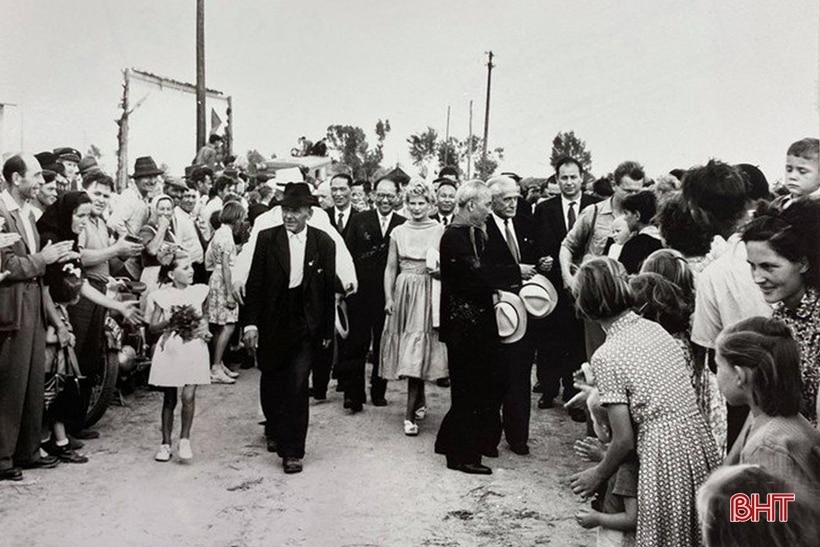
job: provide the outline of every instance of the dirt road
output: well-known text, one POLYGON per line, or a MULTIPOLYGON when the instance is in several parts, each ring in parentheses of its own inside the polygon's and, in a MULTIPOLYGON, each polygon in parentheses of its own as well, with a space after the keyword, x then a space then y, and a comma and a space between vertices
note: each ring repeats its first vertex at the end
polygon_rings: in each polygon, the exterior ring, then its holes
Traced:
POLYGON ((444 458, 433 453, 434 437, 450 396, 446 389, 428 387, 428 415, 417 438, 403 436, 404 383, 393 382, 387 395, 390 405, 381 409, 366 405, 364 411, 351 417, 342 410, 340 394, 331 392, 327 402, 311 403, 311 419, 304 473, 285 476, 279 459, 266 451, 257 412, 258 371, 245 371, 236 386, 208 386, 199 389, 192 441, 195 457, 191 464, 153 462, 159 439, 160 392, 139 391, 128 399, 129 407, 112 407, 98 425, 102 438, 86 442, 87 465, 61 465, 51 470, 27 471, 24 483, 0 482, 0 544, 17 546, 134 545, 173 546, 447 546, 594 545, 594 533, 579 528, 572 517, 580 504, 566 486, 567 476, 584 466, 573 457, 570 444, 585 431, 581 425, 571 422, 563 411, 534 408, 529 457, 516 456, 502 443, 500 458, 484 460, 495 470, 492 476, 472 476, 445 469, 444 458))

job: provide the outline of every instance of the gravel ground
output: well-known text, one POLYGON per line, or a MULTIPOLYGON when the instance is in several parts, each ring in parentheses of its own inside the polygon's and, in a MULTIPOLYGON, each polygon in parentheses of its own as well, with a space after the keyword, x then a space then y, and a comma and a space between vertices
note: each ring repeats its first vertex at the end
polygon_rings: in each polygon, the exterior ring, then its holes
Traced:
POLYGON ((16 546, 132 545, 175 546, 446 546, 595 545, 595 533, 578 527, 573 517, 581 502, 568 490, 567 477, 585 466, 572 454, 571 443, 585 433, 582 425, 573 423, 561 409, 536 410, 534 395, 529 457, 514 456, 502 441, 500 458, 484 460, 494 469, 492 476, 475 476, 446 470, 444 458, 433 453, 435 434, 448 405, 449 390, 428 386, 428 415, 417 438, 403 436, 402 426, 405 391, 404 382, 392 382, 387 397, 391 404, 379 409, 366 404, 364 411, 350 417, 341 407, 341 394, 331 391, 327 402, 311 402, 311 419, 304 473, 285 476, 279 459, 266 451, 258 414, 258 371, 248 370, 234 386, 215 385, 199 388, 192 440, 195 457, 189 465, 175 459, 163 465, 152 460, 159 443, 160 392, 142 390, 127 398, 128 407, 111 407, 97 426, 102 435, 98 440, 86 441, 87 465, 63 464, 54 469, 26 471, 23 483, 0 482, 0 544, 16 546))

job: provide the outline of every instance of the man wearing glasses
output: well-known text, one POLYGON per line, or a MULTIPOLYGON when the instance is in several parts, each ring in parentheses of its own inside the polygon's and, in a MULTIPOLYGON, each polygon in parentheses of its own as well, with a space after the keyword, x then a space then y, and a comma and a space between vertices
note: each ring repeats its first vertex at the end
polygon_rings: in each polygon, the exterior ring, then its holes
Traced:
POLYGON ((371 401, 374 406, 385 406, 386 381, 378 376, 380 340, 385 320, 384 274, 386 266, 391 231, 407 219, 393 211, 399 192, 398 182, 384 177, 375 186, 375 209, 360 212, 351 217, 345 241, 353 259, 360 290, 347 298, 348 315, 350 324, 348 337, 340 345, 339 371, 344 385, 344 407, 354 413, 361 411, 365 400, 365 378, 366 358, 372 342, 373 352, 373 368, 370 378, 370 391, 371 401))

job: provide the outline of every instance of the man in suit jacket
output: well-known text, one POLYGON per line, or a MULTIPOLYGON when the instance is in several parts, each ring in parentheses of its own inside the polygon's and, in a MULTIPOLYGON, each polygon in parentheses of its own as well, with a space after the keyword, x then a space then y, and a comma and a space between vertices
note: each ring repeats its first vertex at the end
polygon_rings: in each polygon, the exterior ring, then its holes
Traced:
POLYGON ((246 286, 247 325, 244 330, 244 340, 247 347, 258 348, 257 359, 261 372, 260 397, 266 421, 265 430, 269 451, 276 450, 283 461, 285 473, 301 472, 308 424, 308 380, 316 349, 329 347, 334 332, 335 247, 331 238, 324 232, 306 225, 315 201, 306 183, 291 183, 286 186, 281 205, 284 225, 261 231, 257 240, 246 286))
MULTIPOLYGON (((542 265, 549 268, 547 276, 558 291, 559 298, 556 308, 542 323, 537 346, 537 376, 542 394, 538 404, 540 409, 551 408, 563 381, 563 401, 568 401, 577 391, 573 386, 572 374, 584 360, 585 353, 583 324, 575 314, 573 297, 564 285, 559 264, 559 257, 562 241, 582 210, 599 200, 582 192, 583 171, 579 162, 569 157, 563 157, 556 163, 556 177, 561 194, 538 204, 535 210, 536 236, 547 257, 542 265)), ((574 419, 582 420, 582 413, 572 412, 574 419)))
POLYGON ((393 211, 393 206, 399 192, 398 183, 386 177, 378 182, 375 189, 376 209, 358 213, 352 217, 346 239, 347 247, 353 258, 360 290, 347 298, 348 315, 350 323, 348 337, 340 345, 339 368, 344 380, 345 394, 343 406, 354 413, 362 410, 365 399, 364 385, 366 358, 372 342, 373 354, 373 368, 370 381, 370 395, 373 406, 385 406, 386 381, 378 376, 380 341, 385 319, 384 275, 389 247, 389 235, 394 228, 407 220, 393 211))
POLYGON ((436 188, 436 204, 437 208, 436 212, 430 215, 430 218, 440 223, 446 227, 451 223, 454 217, 455 203, 455 197, 457 189, 457 183, 449 178, 440 178, 433 181, 436 188))
POLYGON ((333 176, 330 181, 330 192, 333 203, 333 207, 327 210, 332 225, 341 234, 343 238, 346 237, 352 214, 354 213, 351 202, 353 180, 351 176, 345 173, 340 173, 333 176))
MULTIPOLYGON (((28 153, 10 157, 3 165, 3 175, 7 187, 0 195, 0 215, 4 221, 4 231, 20 236, 12 245, 2 250, 2 269, 8 272, 0 285, 0 480, 23 480, 21 468, 57 466, 58 461, 54 456, 40 457, 40 449, 44 388, 46 305, 51 300, 43 290, 42 279, 47 265, 71 257, 73 242, 48 243, 38 252, 40 241, 31 209, 26 201, 34 198, 43 180, 42 169, 36 158, 28 153)), ((64 326, 59 334, 66 341, 69 334, 64 326)))
MULTIPOLYGON (((537 273, 536 266, 541 256, 528 217, 517 216, 519 189, 514 179, 506 176, 491 177, 487 182, 492 195, 492 212, 486 221, 487 241, 484 260, 499 270, 505 271, 506 286, 504 290, 517 293, 523 282, 537 273)), ((498 403, 502 410, 502 424, 505 436, 513 452, 520 455, 529 454, 528 439, 530 415, 531 371, 534 358, 534 343, 535 321, 529 320, 526 335, 517 342, 500 345, 500 360, 504 377, 498 403)), ((496 447, 502 436, 499 429, 496 439, 496 447)))

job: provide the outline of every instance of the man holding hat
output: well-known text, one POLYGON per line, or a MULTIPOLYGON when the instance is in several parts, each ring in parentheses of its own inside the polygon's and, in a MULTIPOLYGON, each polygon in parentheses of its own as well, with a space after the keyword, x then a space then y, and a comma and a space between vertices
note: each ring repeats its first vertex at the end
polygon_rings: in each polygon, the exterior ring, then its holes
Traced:
MULTIPOLYGON (((486 183, 492 194, 492 212, 487 221, 487 241, 484 259, 490 266, 495 268, 505 285, 502 289, 516 295, 524 282, 538 273, 536 265, 541 254, 536 242, 529 218, 517 215, 520 194, 517 182, 509 176, 497 176, 489 179, 486 183)), ((502 410, 503 431, 511 450, 516 454, 525 455, 529 453, 528 443, 531 399, 531 371, 534 358, 534 321, 528 321, 525 331, 519 340, 509 343, 502 343, 499 356, 504 378, 498 397, 497 404, 502 410)), ((502 436, 499 429, 496 439, 496 447, 502 436)), ((526 321, 526 317, 521 317, 521 322, 526 321)))
POLYGON ((257 239, 246 287, 248 297, 246 301, 247 325, 244 330, 244 341, 247 347, 257 349, 258 365, 261 371, 260 397, 266 421, 265 430, 270 449, 274 447, 282 459, 285 473, 301 473, 308 425, 308 380, 316 349, 329 347, 334 334, 335 296, 335 246, 328 234, 306 225, 316 201, 306 183, 291 183, 286 186, 281 205, 283 225, 262 231, 257 239))

